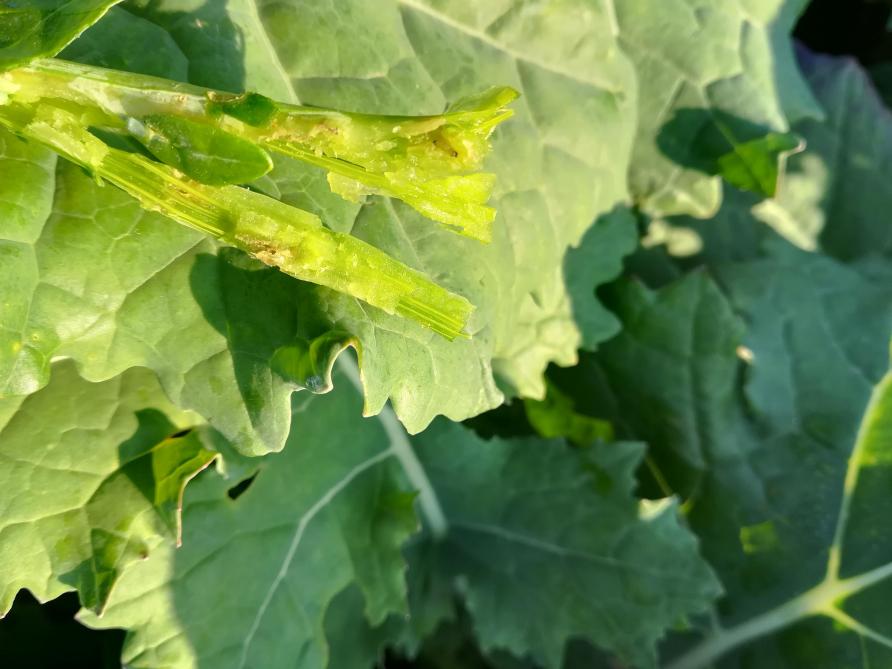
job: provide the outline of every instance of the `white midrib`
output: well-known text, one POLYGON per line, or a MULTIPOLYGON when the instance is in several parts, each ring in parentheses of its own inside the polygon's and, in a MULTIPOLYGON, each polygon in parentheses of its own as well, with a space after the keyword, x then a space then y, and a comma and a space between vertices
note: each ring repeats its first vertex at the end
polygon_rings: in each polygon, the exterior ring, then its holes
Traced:
MULTIPOLYGON (((722 631, 697 646, 689 652, 668 665, 664 669, 698 669, 707 666, 734 648, 777 631, 805 618, 817 615, 826 615, 845 624, 846 615, 836 607, 836 603, 892 576, 892 562, 883 566, 852 578, 841 580, 826 580, 814 588, 775 608, 733 628, 722 631)), ((867 632, 869 636, 883 638, 880 634, 859 623, 861 633, 867 632)), ((892 644, 892 640, 886 640, 886 644, 892 644)))
POLYGON ((261 624, 262 620, 280 585, 286 577, 307 528, 316 515, 330 504, 338 494, 342 491, 355 479, 369 469, 394 455, 393 450, 389 448, 372 456, 358 464, 323 494, 300 518, 288 548, 279 569, 258 609, 256 614, 242 644, 242 653, 239 665, 240 669, 246 666, 250 646, 261 624))
POLYGON ((838 607, 838 603, 892 576, 892 562, 855 576, 840 580, 839 573, 842 556, 842 546, 852 498, 856 488, 863 454, 878 410, 886 394, 892 391, 892 372, 889 372, 873 390, 858 431, 853 449, 848 462, 839 515, 833 541, 830 548, 826 576, 822 582, 808 591, 774 608, 732 628, 721 630, 666 666, 665 669, 700 669, 709 665, 732 649, 791 625, 805 618, 820 615, 829 617, 859 634, 892 648, 892 640, 852 618, 838 607))
MULTIPOLYGON (((279 569, 260 604, 242 644, 242 651, 238 668, 243 669, 247 664, 251 644, 276 593, 287 575, 306 530, 311 521, 341 492, 355 479, 370 468, 391 457, 395 457, 403 468, 409 481, 419 493, 418 500, 428 529, 434 537, 442 537, 447 530, 446 520, 433 488, 423 468, 417 459, 405 432, 390 407, 385 407, 377 417, 381 422, 390 443, 386 449, 368 458, 354 467, 330 488, 301 516, 279 569)), ((337 361, 342 370, 362 396, 363 390, 359 369, 355 361, 348 356, 341 355, 337 361)))
MULTIPOLYGON (((411 484, 418 494, 418 502, 425 521, 426 528, 435 539, 441 539, 448 532, 448 523, 435 491, 424 469, 416 456, 406 433, 390 406, 386 404, 375 418, 380 421, 390 442, 390 450, 397 459, 411 484)), ((341 355, 336 362, 349 379, 361 396, 365 396, 360 371, 354 359, 346 355, 341 355)))

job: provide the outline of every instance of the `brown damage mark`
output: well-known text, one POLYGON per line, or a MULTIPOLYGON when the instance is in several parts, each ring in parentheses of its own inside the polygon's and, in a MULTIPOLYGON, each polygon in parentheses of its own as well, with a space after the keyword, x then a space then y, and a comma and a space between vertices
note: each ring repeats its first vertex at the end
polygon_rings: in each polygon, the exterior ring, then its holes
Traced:
POLYGON ((239 240, 252 255, 263 263, 270 267, 281 268, 292 260, 294 256, 292 248, 281 248, 267 240, 248 239, 240 236, 239 240))

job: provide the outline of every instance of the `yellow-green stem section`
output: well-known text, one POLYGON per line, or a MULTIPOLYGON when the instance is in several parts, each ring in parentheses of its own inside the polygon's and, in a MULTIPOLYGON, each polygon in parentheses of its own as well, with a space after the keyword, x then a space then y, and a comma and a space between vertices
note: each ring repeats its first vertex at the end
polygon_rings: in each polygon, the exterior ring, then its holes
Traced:
POLYGON ((135 197, 144 208, 162 213, 180 223, 192 227, 249 253, 263 262, 297 278, 324 286, 356 298, 392 314, 397 314, 415 321, 450 339, 465 335, 463 329, 474 307, 464 298, 448 291, 427 278, 372 246, 350 235, 334 232, 324 227, 317 216, 238 186, 211 187, 184 177, 171 168, 139 155, 108 147, 80 126, 74 117, 60 109, 42 107, 35 113, 23 106, 0 106, 0 125, 29 140, 39 142, 135 197))
POLYGON ((0 74, 0 102, 4 95, 25 105, 45 101, 59 105, 75 105, 84 122, 126 133, 128 119, 139 119, 154 115, 167 115, 194 120, 250 141, 270 151, 285 154, 329 170, 332 190, 351 200, 372 193, 399 198, 424 215, 480 241, 489 241, 496 210, 485 205, 495 181, 492 175, 476 173, 490 148, 488 137, 496 125, 512 115, 506 106, 517 93, 500 88, 474 108, 432 116, 414 117, 378 116, 283 104, 254 95, 260 106, 268 105, 268 115, 257 121, 226 106, 239 104, 240 97, 157 78, 49 59, 33 61, 29 66, 0 74))

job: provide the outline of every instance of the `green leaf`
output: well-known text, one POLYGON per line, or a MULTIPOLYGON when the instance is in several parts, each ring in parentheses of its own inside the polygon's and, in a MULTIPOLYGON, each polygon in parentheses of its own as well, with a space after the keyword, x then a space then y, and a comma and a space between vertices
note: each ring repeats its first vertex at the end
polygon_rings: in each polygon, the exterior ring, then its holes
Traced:
MULTIPOLYGON (((544 392, 542 372, 549 361, 572 364, 580 339, 572 320, 565 275, 557 269, 569 244, 577 244, 596 214, 608 211, 625 197, 625 177, 620 175, 632 123, 618 92, 627 88, 630 74, 623 58, 607 49, 611 41, 609 16, 603 8, 569 1, 550 12, 520 10, 527 5, 514 1, 501 22, 491 23, 490 11, 478 13, 473 3, 402 2, 398 10, 380 14, 397 27, 399 59, 430 72, 419 84, 400 81, 395 95, 388 96, 397 112, 410 102, 436 110, 444 98, 455 99, 488 84, 508 84, 523 93, 514 118, 496 131, 487 168, 498 175, 493 204, 499 211, 492 245, 484 247, 429 233, 420 218, 399 205, 373 204, 357 216, 352 231, 406 261, 421 267, 478 305, 473 341, 445 350, 436 342, 420 340, 412 330, 374 313, 371 320, 347 301, 325 297, 327 315, 339 323, 353 323, 366 351, 363 362, 368 394, 367 411, 375 412, 389 395, 401 419, 413 433, 428 423, 435 407, 454 420, 496 405, 501 399, 490 379, 490 364, 501 391, 540 398, 544 392), (457 393, 439 394, 423 406, 409 398, 425 397, 430 387, 461 388, 457 393), (456 77, 454 64, 472 58, 478 66, 456 77), (411 365, 414 378, 408 383, 400 371, 411 365), (598 188, 593 192, 586 178, 597 178, 598 188), (610 156, 599 148, 610 144, 610 156)), ((339 88, 334 72, 324 73, 325 87, 313 77, 318 61, 294 59, 292 82, 303 99, 322 105, 331 102, 339 88)), ((360 100, 379 95, 377 81, 362 82, 365 63, 350 63, 350 80, 342 85, 345 97, 360 100)), ((334 36, 322 31, 311 38, 323 53, 334 36)), ((338 27, 361 40, 358 20, 338 27)))
POLYGON ((209 185, 242 184, 258 179, 272 169, 273 163, 268 153, 254 143, 210 125, 170 115, 158 115, 146 116, 139 120, 131 119, 128 129, 157 159, 198 181, 209 185))
POLYGON ((673 491, 689 496, 696 490, 709 462, 723 458, 724 434, 738 412, 735 385, 740 362, 737 351, 742 335, 742 325, 714 282, 703 272, 690 274, 655 293, 636 282, 628 281, 618 286, 612 301, 624 328, 619 335, 602 346, 594 363, 604 370, 621 411, 622 433, 646 441, 658 467, 669 480, 673 491))
POLYGON ((639 82, 639 125, 630 177, 634 198, 650 213, 658 215, 688 214, 709 218, 719 207, 722 192, 717 174, 729 172, 716 162, 733 149, 733 183, 753 186, 751 174, 746 180, 734 176, 743 166, 745 173, 758 173, 758 191, 769 195, 774 189, 778 164, 770 133, 786 133, 790 123, 802 117, 820 117, 821 112, 797 70, 788 35, 806 1, 769 0, 756 3, 739 0, 671 0, 655 4, 644 0, 619 0, 615 3, 621 47, 633 59, 639 82), (721 143, 708 139, 721 136, 721 143))
POLYGON ((234 502, 227 494, 228 482, 212 474, 190 485, 185 501, 183 546, 177 550, 170 546, 125 573, 103 618, 81 616, 92 627, 126 627, 132 632, 124 649, 124 660, 130 667, 260 666, 272 669, 285 666, 326 667, 329 652, 325 638, 324 615, 339 592, 354 584, 360 589, 364 616, 375 625, 391 613, 405 613, 404 562, 399 549, 417 526, 412 495, 404 485, 395 450, 378 420, 368 421, 358 417, 359 394, 348 390, 323 396, 301 396, 296 421, 300 421, 284 451, 261 460, 256 478, 234 502), (238 595, 232 596, 232 584, 238 583, 238 595))
MULTIPOLYGON (((61 160, 56 173, 53 155, 0 131, 1 169, 9 176, 0 183, 0 241, 4 271, 0 277, 0 352, 0 396, 33 393, 49 379, 49 359, 65 355, 77 361, 85 378, 95 381, 111 378, 132 366, 146 366, 158 372, 167 393, 179 404, 205 415, 243 451, 256 453, 281 448, 290 424, 289 393, 306 382, 322 389, 330 387, 329 370, 338 349, 314 344, 304 351, 312 356, 300 359, 293 350, 281 375, 271 370, 272 359, 299 340, 316 340, 300 336, 294 281, 228 249, 218 253, 216 245, 158 215, 145 212, 130 198, 113 188, 98 186, 77 168, 61 160), (303 378, 294 367, 302 364, 314 374, 303 378)), ((156 26, 154 41, 164 46, 163 33, 156 26)), ((147 22, 128 15, 142 29, 147 22)))
POLYGON ((37 58, 56 55, 88 27, 100 19, 114 5, 121 0, 14 0, 3 0, 0 4, 0 71, 17 67, 37 58))
POLYGON ((776 203, 767 203, 755 211, 758 216, 791 242, 807 250, 819 249, 847 262, 871 255, 892 254, 892 228, 880 213, 892 206, 892 187, 886 177, 892 163, 892 117, 877 94, 866 72, 853 60, 813 54, 801 49, 800 59, 810 84, 827 113, 824 123, 813 121, 800 123, 795 129, 807 141, 808 151, 792 158, 776 203))
MULTIPOLYGON (((72 164, 61 162, 56 177, 55 212, 48 219, 20 221, 32 225, 27 242, 8 242, 6 248, 22 271, 3 275, 13 307, 0 313, 9 348, 16 356, 3 356, 3 388, 8 395, 31 392, 48 381, 50 357, 67 355, 76 361, 83 376, 92 381, 108 379, 133 366, 148 366, 158 374, 166 391, 178 405, 198 411, 245 452, 258 453, 281 448, 290 423, 289 395, 303 380, 295 375, 284 378, 269 368, 279 348, 292 345, 298 336, 298 306, 294 301, 293 280, 231 249, 218 252, 214 244, 156 214, 147 213, 125 194, 110 187, 100 187, 72 164)), ((310 369, 328 370, 337 350, 331 347, 306 348, 325 357, 306 360, 310 369)), ((32 190, 52 200, 53 173, 43 170, 32 190)), ((6 230, 20 216, 0 220, 6 230)), ((323 376, 317 386, 326 388, 330 381, 323 376)))
POLYGON ((604 647, 645 661, 652 656, 654 642, 682 616, 704 610, 719 590, 671 502, 643 503, 632 496, 633 474, 643 449, 633 444, 614 444, 577 453, 556 442, 529 440, 483 442, 464 427, 439 422, 410 444, 392 418, 374 422, 357 417, 358 394, 342 392, 306 398, 299 408, 314 420, 299 422, 284 453, 266 457, 254 482, 233 504, 223 483, 208 475, 188 488, 184 516, 184 547, 159 554, 126 572, 103 619, 84 618, 91 626, 130 628, 131 632, 124 659, 132 667, 255 666, 326 667, 326 636, 332 645, 358 643, 350 652, 334 650, 334 658, 371 657, 392 634, 411 646, 413 635, 430 630, 450 610, 452 592, 463 596, 484 649, 504 648, 520 655, 529 653, 558 667, 566 640, 581 635, 604 647), (407 547, 412 600, 411 630, 406 628, 400 546, 414 526, 406 480, 418 490, 418 507, 430 532, 407 547), (537 601, 537 616, 528 616, 527 601, 537 601), (238 597, 228 597, 230 583, 240 583, 238 597), (295 604, 304 614, 294 617, 295 604))
POLYGON ((449 531, 440 539, 430 536, 409 551, 410 571, 417 601, 437 600, 431 591, 438 587, 452 588, 463 597, 482 648, 488 652, 501 649, 520 657, 528 656, 546 667, 559 667, 567 640, 580 637, 639 666, 651 666, 655 645, 668 627, 687 616, 704 610, 720 590, 687 530, 680 525, 674 503, 639 501, 633 495, 635 469, 640 463, 643 447, 627 443, 600 444, 578 452, 558 443, 531 439, 482 441, 460 426, 438 423, 420 436, 417 450, 444 511, 449 531))
POLYGON ((802 151, 805 146, 801 139, 790 133, 769 133, 760 138, 740 143, 732 142, 732 150, 718 158, 718 173, 730 184, 742 190, 752 192, 766 198, 775 196, 783 164, 790 155, 802 151))
MULTIPOLYGON (((435 284, 430 279, 354 236, 325 228, 317 216, 251 190, 231 185, 214 187, 195 181, 173 167, 157 163, 140 154, 107 145, 83 127, 82 120, 59 103, 43 102, 32 109, 29 102, 21 103, 17 93, 8 106, 0 109, 0 124, 24 139, 45 145, 90 173, 99 183, 110 182, 135 198, 144 210, 161 212, 173 220, 244 251, 260 261, 298 279, 322 285, 418 323, 451 340, 462 335, 473 307, 466 299, 435 284)), ((214 159, 205 160, 208 154, 188 157, 184 165, 169 139, 160 140, 140 121, 132 119, 127 124, 160 154, 185 169, 201 173, 202 178, 213 179, 253 169, 250 164, 236 165, 241 158, 234 153, 223 157, 222 166, 214 167, 214 159)), ((53 60, 15 73, 24 76, 54 68, 68 82, 73 69, 76 75, 70 86, 81 80, 77 73, 98 77, 93 69, 53 60)), ((219 143, 221 151, 249 147, 248 159, 255 147, 232 135, 230 145, 209 127, 199 132, 192 121, 175 126, 200 138, 205 130, 214 138, 203 136, 211 143, 219 143)), ((190 139, 185 134, 177 140, 188 155, 190 139)))
POLYGON ((59 54, 59 58, 125 72, 134 72, 184 81, 188 76, 188 61, 169 33, 161 30, 153 23, 135 16, 121 7, 116 6, 111 8, 101 21, 91 26, 59 54), (153 48, 109 48, 119 37, 125 34, 131 44, 151 44, 153 48))
POLYGON ((614 434, 612 426, 609 422, 588 416, 577 411, 572 398, 559 390, 557 386, 550 384, 545 400, 524 400, 524 408, 527 419, 539 435, 546 438, 564 437, 576 445, 585 446, 595 442, 608 442, 613 441, 614 434))
POLYGON ((305 388, 315 393, 329 392, 333 386, 331 379, 334 364, 338 355, 348 347, 358 348, 359 344, 353 337, 344 332, 330 331, 311 341, 299 337, 276 350, 269 362, 271 369, 300 388, 305 388))
POLYGON ((3 461, 0 503, 4 509, 0 530, 3 538, 0 553, 0 571, 4 576, 0 593, 0 612, 7 612, 18 590, 26 588, 43 601, 75 588, 84 606, 101 612, 122 572, 134 562, 144 560, 161 542, 179 542, 181 503, 184 485, 218 456, 204 443, 208 438, 196 425, 197 418, 172 407, 162 394, 153 375, 143 370, 131 370, 116 379, 93 385, 80 378, 70 363, 61 363, 55 367, 52 383, 16 406, 16 413, 0 430, 0 457, 3 461))
MULTIPOLYGON (((570 301, 571 270, 561 267, 567 247, 578 244, 595 219, 626 200, 625 176, 634 123, 628 111, 632 72, 612 44, 609 15, 600 8, 574 1, 551 12, 511 13, 487 36, 484 16, 477 17, 464 6, 388 2, 373 9, 361 1, 334 15, 318 4, 210 3, 181 21, 186 6, 169 1, 139 11, 166 28, 187 58, 192 81, 230 90, 252 89, 270 97, 371 112, 440 113, 446 102, 494 85, 510 85, 528 94, 510 124, 497 130, 487 169, 497 173, 495 237, 489 247, 438 229, 408 207, 375 197, 362 207, 333 196, 321 170, 284 160, 257 187, 318 214, 331 227, 363 238, 467 298, 478 307, 470 326, 471 339, 449 343, 427 330, 328 291, 307 286, 244 260, 153 214, 142 211, 128 197, 92 183, 81 171, 61 162, 56 176, 46 171, 48 155, 8 139, 10 155, 0 168, 20 172, 19 152, 26 151, 33 176, 0 187, 32 190, 26 200, 18 192, 1 201, 14 216, 0 216, 0 238, 14 241, 20 270, 0 278, 4 300, 15 300, 14 308, 0 312, 0 333, 9 340, 0 356, 0 385, 7 394, 29 393, 46 383, 49 358, 71 356, 85 378, 99 382, 135 365, 154 369, 174 402, 199 412, 246 453, 280 449, 290 422, 289 398, 294 379, 270 370, 270 361, 282 347, 345 330, 360 342, 366 413, 378 413, 389 398, 402 422, 415 433, 440 413, 459 420, 499 405, 505 392, 542 397, 547 363, 573 364, 581 338, 575 319, 602 325, 606 334, 616 328, 615 320, 593 300, 570 301), (28 202, 28 237, 19 241, 20 207, 9 202, 28 202), (452 68, 465 56, 480 65, 457 77, 452 68)), ((628 251, 630 234, 604 235, 605 265, 618 269, 617 258, 628 251)), ((173 44, 159 27, 150 41, 145 19, 136 19, 146 40, 161 50, 173 44)), ((111 55, 125 47, 120 40, 102 40, 111 55)), ((167 60, 173 72, 181 67, 174 52, 167 60)), ((312 362, 316 369, 326 369, 329 359, 312 362)), ((97 47, 86 52, 90 59, 101 58, 97 47)), ((122 13, 109 17, 118 29, 122 13)))

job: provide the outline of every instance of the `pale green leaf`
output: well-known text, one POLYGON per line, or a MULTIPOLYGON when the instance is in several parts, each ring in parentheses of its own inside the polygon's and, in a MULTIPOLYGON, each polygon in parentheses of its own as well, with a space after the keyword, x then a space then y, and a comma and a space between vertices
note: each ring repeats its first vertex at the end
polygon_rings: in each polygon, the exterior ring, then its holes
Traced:
MULTIPOLYGON (((355 1, 337 9, 314 3, 297 6, 257 2, 260 33, 246 1, 244 12, 230 11, 228 18, 248 32, 269 38, 285 81, 273 90, 291 89, 293 98, 306 103, 385 113, 437 112, 447 103, 492 85, 510 85, 522 93, 513 118, 496 132, 492 154, 485 167, 498 175, 493 204, 499 211, 492 244, 485 246, 431 229, 427 221, 401 204, 372 199, 367 207, 351 215, 337 204, 333 225, 342 226, 467 297, 479 308, 471 326, 474 340, 448 345, 419 328, 323 290, 318 296, 322 317, 312 332, 317 334, 334 325, 355 333, 363 344, 363 376, 367 393, 366 412, 376 413, 388 398, 411 432, 424 428, 438 412, 458 420, 499 404, 500 390, 539 397, 544 391, 541 376, 547 363, 572 364, 579 341, 560 263, 568 246, 577 244, 596 216, 626 199, 624 170, 633 129, 628 110, 632 83, 627 61, 614 49, 607 3, 566 2, 549 11, 518 0, 487 9, 470 2, 429 3, 413 0, 375 5, 355 1), (462 61, 474 62, 474 68, 456 69, 462 61), (377 45, 370 59, 368 43, 377 45)), ((300 165, 274 175, 284 200, 308 207, 328 222, 328 185, 300 165), (290 185, 297 180, 300 194, 290 185)), ((612 322, 595 304, 577 312, 575 316, 612 322)), ((614 258, 626 251, 608 244, 614 258)))
POLYGON ((4 576, 0 593, 0 612, 6 613, 19 589, 27 588, 42 601, 76 588, 84 606, 102 610, 121 573, 132 563, 146 558, 160 543, 174 544, 179 539, 181 498, 185 484, 217 456, 202 430, 183 431, 202 424, 199 418, 174 408, 163 395, 153 375, 145 370, 132 370, 112 380, 93 385, 80 378, 70 363, 58 364, 51 384, 24 400, 0 400, 0 416, 4 413, 3 405, 11 401, 17 413, 0 428, 0 459, 3 463, 0 488, 0 507, 4 508, 0 531, 0 571, 4 576))
MULTIPOLYGON (((330 227, 354 233, 470 299, 477 307, 469 340, 449 342, 428 330, 328 291, 302 284, 245 260, 154 214, 147 213, 112 187, 101 187, 67 162, 51 173, 52 157, 4 138, 10 153, 0 170, 22 170, 18 155, 24 151, 33 175, 0 188, 20 189, 1 199, 16 215, 0 217, 0 237, 21 270, 0 278, 1 300, 14 303, 0 314, 0 383, 6 395, 32 392, 46 382, 51 357, 71 356, 86 379, 105 380, 134 365, 156 370, 168 395, 180 405, 198 411, 246 453, 280 449, 290 422, 289 394, 303 383, 272 363, 297 343, 329 338, 332 330, 349 333, 359 342, 366 413, 378 413, 389 399, 409 431, 421 430, 439 413, 459 420, 499 405, 504 391, 538 397, 544 393, 542 374, 548 363, 573 364, 581 339, 575 320, 602 327, 584 343, 590 347, 615 330, 616 321, 593 300, 572 300, 619 272, 618 258, 631 249, 632 223, 596 223, 592 235, 603 242, 603 269, 580 271, 561 265, 567 248, 579 243, 594 220, 626 200, 625 178, 634 125, 630 112, 632 72, 614 45, 607 6, 574 0, 549 11, 518 0, 496 10, 480 10, 475 3, 388 2, 373 9, 358 1, 336 11, 317 3, 213 2, 190 14, 192 3, 168 2, 126 5, 146 19, 118 11, 91 29, 89 47, 72 53, 87 60, 115 63, 122 41, 99 37, 133 19, 140 35, 170 55, 128 63, 157 72, 163 61, 175 77, 186 55, 190 80, 237 91, 249 88, 274 97, 371 112, 418 113, 441 111, 445 104, 493 84, 514 86, 525 94, 514 118, 496 134, 488 167, 499 176, 492 204, 499 210, 493 243, 486 245, 432 228, 430 222, 402 204, 373 197, 361 208, 332 194, 320 170, 284 161, 256 187, 318 213, 330 227), (474 68, 455 69, 463 59, 473 59, 474 68), (26 217, 28 237, 16 237, 26 217)), ((338 350, 316 346, 326 357, 309 361, 307 368, 327 370, 338 350)))
MULTIPOLYGON (((803 117, 820 117, 821 111, 798 72, 788 35, 805 2, 800 0, 669 0, 655 4, 646 0, 616 0, 620 46, 633 59, 639 82, 639 125, 630 177, 634 197, 648 212, 661 215, 687 214, 708 218, 718 209, 721 198, 718 159, 731 151, 742 159, 740 147, 774 132, 787 132, 790 122, 803 117)), ((746 172, 757 166, 769 183, 776 180, 777 160, 758 143, 749 145, 746 172)), ((774 190, 762 183, 759 190, 774 190)))

